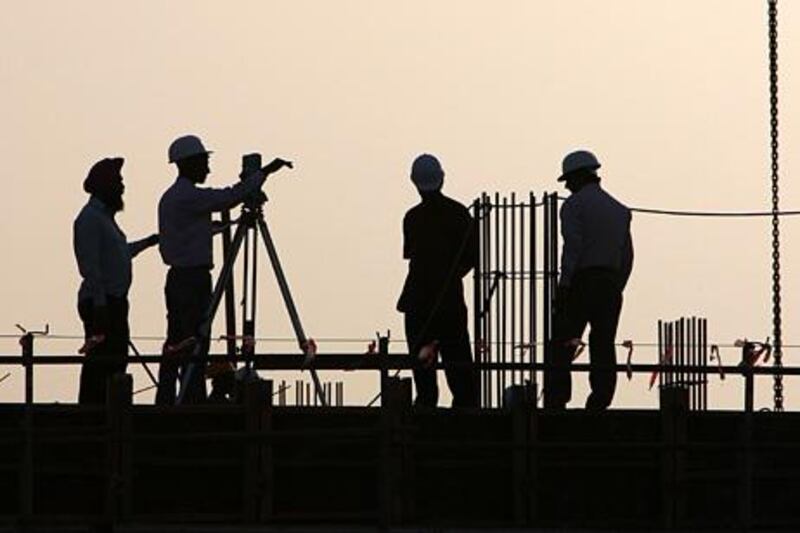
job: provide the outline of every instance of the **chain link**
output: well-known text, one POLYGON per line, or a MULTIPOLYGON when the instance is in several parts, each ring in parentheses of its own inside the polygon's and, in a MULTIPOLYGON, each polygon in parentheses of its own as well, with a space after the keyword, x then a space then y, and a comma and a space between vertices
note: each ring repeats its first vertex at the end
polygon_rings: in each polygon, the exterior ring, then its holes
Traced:
MULTIPOLYGON (((777 0, 768 0, 769 36, 769 67, 770 101, 771 169, 772 215, 772 306, 773 318, 774 366, 778 368, 782 368, 781 284, 780 267, 779 190, 779 135, 778 124, 778 65, 777 0)), ((779 373, 774 376, 773 390, 774 394, 774 411, 783 411, 783 375, 779 373)))

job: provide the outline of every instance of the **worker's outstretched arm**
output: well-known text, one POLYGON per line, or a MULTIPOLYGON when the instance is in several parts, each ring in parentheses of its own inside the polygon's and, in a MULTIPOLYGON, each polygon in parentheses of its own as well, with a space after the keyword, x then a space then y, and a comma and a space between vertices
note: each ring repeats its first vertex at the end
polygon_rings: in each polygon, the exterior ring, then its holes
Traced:
POLYGON ((210 188, 196 188, 191 203, 190 209, 201 212, 216 212, 236 206, 261 188, 267 176, 278 171, 284 167, 293 168, 293 163, 277 158, 259 170, 253 172, 238 183, 232 186, 218 189, 210 188))
POLYGON ((128 243, 128 247, 131 258, 136 257, 140 253, 148 248, 149 248, 158 244, 159 238, 158 234, 153 234, 145 238, 128 243))

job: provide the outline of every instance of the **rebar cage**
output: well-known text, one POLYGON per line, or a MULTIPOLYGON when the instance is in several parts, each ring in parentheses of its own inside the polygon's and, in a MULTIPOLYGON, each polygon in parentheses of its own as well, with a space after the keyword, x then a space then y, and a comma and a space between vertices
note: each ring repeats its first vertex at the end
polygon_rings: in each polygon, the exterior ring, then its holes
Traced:
MULTIPOLYGON (((558 198, 557 193, 545 193, 538 204, 533 193, 518 197, 515 193, 505 196, 484 193, 472 203, 479 244, 479 260, 474 272, 474 348, 476 361, 480 363, 529 363, 534 366, 538 360, 549 360, 548 353, 553 331, 552 315, 558 274, 558 198)), ((503 406, 504 392, 509 388, 518 386, 537 391, 539 379, 532 365, 530 370, 481 370, 479 379, 480 383, 481 405, 488 408, 503 406)))

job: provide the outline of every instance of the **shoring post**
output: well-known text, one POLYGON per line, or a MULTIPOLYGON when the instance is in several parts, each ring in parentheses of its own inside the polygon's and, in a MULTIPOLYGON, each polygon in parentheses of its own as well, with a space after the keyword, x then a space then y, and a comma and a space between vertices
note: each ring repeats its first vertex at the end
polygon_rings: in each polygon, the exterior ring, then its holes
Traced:
MULTIPOLYGON (((750 408, 740 415, 740 419, 739 476, 739 500, 738 504, 739 516, 739 526, 745 531, 749 531, 752 524, 753 480, 753 472, 754 468, 752 444, 753 426, 752 399, 750 408)), ((752 385, 753 376, 749 366, 744 370, 752 385)))
POLYGON ((413 513, 410 485, 405 479, 414 474, 408 471, 412 463, 406 456, 408 452, 404 430, 411 406, 411 379, 390 377, 387 381, 382 397, 381 406, 381 421, 382 427, 380 468, 382 472, 379 477, 381 500, 381 526, 388 527, 400 524, 407 520, 413 513))
POLYGON ((260 453, 259 470, 259 493, 261 497, 259 512, 260 521, 270 522, 274 515, 274 496, 275 492, 274 479, 275 467, 274 469, 273 441, 270 437, 264 438, 263 435, 269 435, 273 428, 272 420, 273 416, 272 401, 274 384, 272 380, 261 381, 264 387, 263 396, 265 400, 261 407, 259 432, 262 436, 258 441, 260 453))
POLYGON ((272 380, 256 380, 245 384, 243 401, 246 437, 244 441, 243 520, 247 523, 254 523, 272 516, 271 457, 271 442, 265 442, 264 433, 271 429, 271 411, 273 384, 272 380))
POLYGON ((523 527, 534 522, 537 515, 536 510, 536 468, 537 450, 531 445, 537 442, 537 432, 536 391, 529 383, 521 387, 524 391, 524 397, 521 402, 519 398, 511 403, 511 414, 513 441, 512 454, 513 476, 514 520, 515 526, 523 527))
POLYGON ((131 511, 132 489, 132 470, 131 413, 133 390, 133 384, 132 375, 119 373, 111 376, 108 380, 106 403, 106 411, 108 431, 108 449, 109 471, 108 486, 106 504, 106 518, 112 524, 118 523, 130 515, 131 511))
POLYGON ((662 441, 661 454, 662 524, 665 529, 679 527, 684 514, 685 503, 683 494, 684 484, 685 448, 687 436, 687 416, 689 408, 689 396, 686 388, 678 386, 661 387, 660 394, 661 433, 662 441))

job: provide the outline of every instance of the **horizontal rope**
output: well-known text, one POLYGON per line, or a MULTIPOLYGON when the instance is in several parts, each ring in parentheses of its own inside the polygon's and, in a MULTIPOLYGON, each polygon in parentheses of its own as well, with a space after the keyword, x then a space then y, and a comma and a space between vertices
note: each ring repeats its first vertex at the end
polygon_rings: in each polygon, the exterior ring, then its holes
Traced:
MULTIPOLYGON (((776 214, 779 216, 796 216, 800 215, 800 210, 786 210, 775 213, 771 211, 707 211, 685 210, 676 210, 657 208, 633 207, 629 207, 629 211, 638 213, 659 215, 672 216, 695 217, 745 218, 760 217, 771 217, 776 214)), ((567 197, 558 196, 559 201, 566 201, 567 197)))

